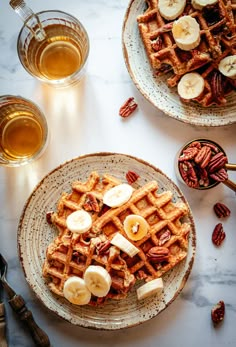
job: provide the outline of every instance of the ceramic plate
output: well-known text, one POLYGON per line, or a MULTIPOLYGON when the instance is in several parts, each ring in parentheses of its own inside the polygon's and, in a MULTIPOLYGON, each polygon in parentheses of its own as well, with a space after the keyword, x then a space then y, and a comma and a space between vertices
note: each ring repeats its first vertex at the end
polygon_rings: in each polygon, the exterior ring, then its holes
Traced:
POLYGON ((146 7, 144 0, 131 0, 125 15, 122 34, 123 50, 126 65, 130 75, 134 83, 143 96, 159 109, 169 116, 183 122, 199 126, 220 126, 232 124, 236 122, 236 102, 235 93, 231 93, 227 98, 227 105, 220 107, 214 107, 204 108, 193 102, 188 104, 183 104, 180 100, 177 93, 176 88, 168 88, 166 81, 168 76, 155 77, 146 55, 145 49, 141 40, 137 23, 137 16, 143 13, 146 7))
POLYGON ((56 168, 43 178, 31 194, 26 203, 21 216, 18 229, 18 251, 26 279, 37 296, 45 305, 49 309, 73 324, 89 328, 108 330, 114 330, 137 325, 154 317, 166 308, 178 295, 183 288, 190 273, 192 267, 195 251, 195 229, 192 214, 187 218, 191 225, 191 229, 189 241, 189 249, 187 258, 170 271, 163 277, 164 285, 164 293, 158 297, 151 297, 141 301, 137 300, 135 287, 126 299, 120 301, 110 300, 102 307, 79 306, 73 305, 63 298, 55 295, 49 290, 41 275, 46 249, 50 242, 54 239, 56 231, 46 222, 46 212, 56 209, 57 201, 63 191, 71 192, 71 183, 77 179, 85 181, 88 177, 91 171, 95 170, 100 174, 109 173, 125 182, 125 175, 128 170, 132 170, 140 174, 139 185, 142 185, 151 180, 157 180, 159 184, 159 191, 166 190, 172 190, 175 201, 186 201, 178 187, 161 171, 145 161, 124 154, 102 153, 95 153, 73 159, 56 168))

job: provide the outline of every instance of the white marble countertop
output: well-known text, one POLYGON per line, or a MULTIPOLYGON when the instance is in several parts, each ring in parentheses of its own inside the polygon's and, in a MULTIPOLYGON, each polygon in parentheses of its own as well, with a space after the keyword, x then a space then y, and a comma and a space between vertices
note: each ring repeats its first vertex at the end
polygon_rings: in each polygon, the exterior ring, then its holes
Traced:
MULTIPOLYGON (((31 99, 41 107, 47 118, 50 131, 50 142, 46 151, 42 157, 33 163, 19 168, 0 168, 0 250, 9 262, 8 279, 13 288, 24 297, 37 322, 47 332, 53 347, 132 346, 161 347, 180 346, 184 347, 213 346, 236 346, 235 322, 236 318, 236 194, 222 184, 211 190, 203 192, 191 190, 179 184, 190 205, 195 219, 197 234, 197 249, 194 265, 190 276, 182 292, 174 302, 158 316, 136 327, 115 331, 96 331, 72 325, 47 310, 37 299, 25 280, 17 252, 17 226, 25 202, 35 186, 48 172, 65 161, 83 154, 104 151, 124 153, 139 157, 158 167, 177 183, 174 171, 173 160, 178 149, 184 142, 197 137, 210 138, 220 143, 228 155, 230 162, 236 162, 236 125, 214 128, 194 127, 172 119, 156 109, 141 95, 134 85, 127 71, 122 52, 121 37, 122 24, 128 0, 111 1, 99 0, 82 1, 72 0, 63 1, 59 0, 38 1, 28 0, 29 4, 35 12, 46 9, 59 9, 72 14, 79 18, 86 28, 90 36, 91 48, 86 78, 76 87, 70 90, 54 90, 39 83, 28 74, 19 63, 16 48, 17 35, 23 24, 5 0, 0 6, 0 95, 8 94, 19 95, 31 99), (226 239, 220 248, 215 248, 211 241, 211 235, 214 227, 219 221, 213 211, 213 204, 218 201, 224 202, 231 210, 231 217, 222 221, 226 232, 226 239), (211 307, 220 300, 224 300, 226 305, 225 321, 217 328, 213 327, 210 316, 211 307), (134 115, 125 121, 117 114, 122 103, 130 96, 134 96, 139 106, 134 115)), ((33 347, 33 341, 6 303, 9 346, 24 347, 33 347)), ((236 174, 231 172, 230 177, 236 182, 236 174)))

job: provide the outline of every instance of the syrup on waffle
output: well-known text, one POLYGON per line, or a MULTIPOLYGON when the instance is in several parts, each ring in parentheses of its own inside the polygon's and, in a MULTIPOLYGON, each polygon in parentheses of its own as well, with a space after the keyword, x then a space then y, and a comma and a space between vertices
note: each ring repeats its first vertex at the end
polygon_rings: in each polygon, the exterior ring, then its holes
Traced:
MULTIPOLYGON (((200 43, 196 48, 186 51, 183 50, 178 47, 173 37, 172 32, 173 21, 167 21, 161 15, 158 8, 158 0, 147 0, 147 8, 144 13, 138 16, 137 20, 140 33, 149 61, 154 71, 154 75, 161 75, 171 72, 171 77, 168 76, 167 83, 169 87, 175 87, 183 75, 191 71, 196 71, 204 78, 205 86, 203 93, 197 98, 193 99, 205 107, 215 104, 221 105, 226 103, 225 96, 235 89, 235 80, 227 78, 220 73, 218 69, 219 62, 226 56, 235 55, 236 43, 236 26, 235 22, 236 10, 236 4, 229 0, 219 0, 215 4, 207 6, 202 10, 197 10, 193 8, 191 1, 187 1, 184 11, 180 16, 190 16, 196 19, 200 27, 200 43)), ((185 103, 190 100, 182 99, 185 103)))
POLYGON ((188 249, 188 236, 190 229, 190 224, 181 221, 183 217, 187 215, 189 211, 186 204, 172 202, 172 194, 169 190, 158 194, 158 185, 156 181, 152 181, 133 191, 131 198, 121 206, 113 208, 109 208, 103 204, 103 197, 106 191, 120 184, 119 180, 109 175, 105 175, 100 178, 97 172, 92 172, 86 182, 77 181, 72 183, 72 193, 63 193, 59 199, 56 212, 51 213, 50 223, 55 226, 59 233, 48 247, 46 253, 46 259, 43 266, 43 275, 51 291, 58 295, 63 296, 63 289, 65 281, 71 276, 78 276, 82 278, 85 271, 89 265, 101 265, 109 272, 112 281, 110 290, 106 297, 100 298, 93 296, 89 304, 96 305, 104 303, 108 298, 119 300, 125 298, 138 279, 143 279, 147 281, 160 277, 175 266, 186 257, 188 249), (123 226, 124 218, 131 214, 136 214, 144 217, 149 226, 148 234, 139 241, 128 240, 139 249, 139 253, 132 258, 111 243, 113 236, 118 232, 128 239, 123 226), (71 233, 66 226, 66 219, 69 214, 77 210, 85 208, 91 214, 93 222, 90 230, 82 234, 71 233), (92 209, 88 208, 88 196, 91 203, 91 194, 96 197, 97 205, 94 204, 92 209), (160 256, 164 250, 165 256, 160 256), (156 251, 159 256, 157 260, 156 251))

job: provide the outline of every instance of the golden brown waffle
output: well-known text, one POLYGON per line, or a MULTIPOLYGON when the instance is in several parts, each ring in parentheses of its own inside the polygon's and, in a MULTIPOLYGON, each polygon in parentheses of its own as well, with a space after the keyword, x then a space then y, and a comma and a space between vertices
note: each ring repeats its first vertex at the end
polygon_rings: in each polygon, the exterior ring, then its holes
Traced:
POLYGON ((200 44, 194 49, 187 51, 181 50, 176 44, 172 34, 172 26, 174 21, 166 21, 160 14, 158 7, 158 0, 148 0, 146 2, 148 7, 143 14, 139 15, 137 19, 140 33, 149 61, 154 71, 154 75, 161 75, 172 71, 172 76, 168 78, 167 82, 170 87, 174 87, 183 75, 191 71, 199 72, 205 80, 205 89, 200 98, 194 99, 203 106, 208 106, 214 104, 220 105, 225 103, 224 90, 226 90, 225 95, 229 94, 236 87, 232 79, 222 77, 222 74, 218 70, 218 64, 220 60, 226 56, 235 54, 236 42, 236 25, 235 21, 236 11, 236 4, 229 0, 220 0, 215 4, 207 7, 201 11, 196 10, 191 6, 191 1, 187 1, 184 11, 180 16, 188 15, 196 19, 200 27, 200 44), (222 78, 221 88, 216 89, 214 78, 212 82, 212 74, 221 75, 218 79, 222 78), (219 89, 221 96, 215 95, 219 93, 219 89), (202 71, 202 67, 207 67, 202 71), (207 97, 203 96, 207 93, 207 97))
POLYGON ((182 222, 182 218, 189 213, 186 203, 172 203, 172 193, 167 191, 157 194, 158 186, 156 181, 149 182, 139 189, 135 189, 129 201, 118 208, 109 208, 102 204, 103 194, 110 188, 120 184, 119 180, 109 175, 105 175, 100 179, 98 173, 92 172, 86 183, 78 182, 72 182, 72 190, 71 194, 63 193, 58 203, 58 211, 51 214, 51 223, 57 227, 59 234, 47 248, 46 259, 43 268, 43 274, 51 291, 63 297, 63 287, 66 280, 71 276, 83 277, 84 272, 89 265, 102 265, 110 273, 112 280, 111 289, 105 298, 92 297, 90 304, 95 305, 101 304, 108 298, 120 300, 124 298, 138 279, 145 279, 145 281, 160 277, 175 266, 186 257, 188 249, 188 236, 190 229, 190 224, 182 222), (137 214, 145 218, 150 227, 147 235, 138 241, 131 241, 139 250, 138 254, 132 258, 115 246, 110 243, 113 236, 118 232, 128 239, 123 226, 124 218, 130 214, 137 214), (76 237, 66 228, 66 217, 75 210, 86 207, 86 198, 90 193, 97 197, 99 209, 90 211, 93 221, 91 229, 87 232, 76 237), (155 253, 158 252, 158 260, 155 253))

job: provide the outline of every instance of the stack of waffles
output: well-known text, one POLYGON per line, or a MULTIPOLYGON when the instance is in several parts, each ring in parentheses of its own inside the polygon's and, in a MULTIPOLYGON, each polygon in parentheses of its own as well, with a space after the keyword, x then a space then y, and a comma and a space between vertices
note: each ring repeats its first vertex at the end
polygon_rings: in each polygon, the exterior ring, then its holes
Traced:
POLYGON ((92 295, 89 305, 98 305, 104 303, 108 298, 119 300, 125 298, 136 282, 142 279, 145 283, 158 278, 174 267, 186 257, 188 249, 188 237, 190 229, 190 224, 182 220, 189 214, 188 206, 182 202, 173 202, 171 190, 158 193, 158 185, 156 181, 150 181, 140 188, 132 189, 132 194, 128 201, 118 207, 109 207, 103 203, 104 194, 122 183, 117 179, 107 174, 100 177, 97 172, 92 172, 86 182, 73 181, 71 192, 62 194, 57 206, 57 211, 48 213, 48 220, 59 233, 48 247, 46 253, 46 259, 43 266, 43 275, 51 291, 58 295, 63 296, 64 283, 72 276, 83 278, 86 269, 92 265, 99 265, 106 269, 111 278, 111 288, 105 297, 97 297, 92 295), (124 220, 129 215, 138 215, 144 218, 148 225, 148 231, 146 235, 137 241, 129 239, 124 229, 124 220), (81 234, 72 233, 68 228, 66 221, 69 215, 78 210, 84 210, 89 213, 92 219, 92 224, 89 230, 81 234), (138 253, 132 257, 111 242, 117 232, 138 249, 138 253))
MULTIPOLYGON (((236 3, 232 0, 210 0, 206 1, 198 0, 168 0, 148 0, 146 9, 143 14, 139 15, 137 19, 140 33, 146 52, 155 75, 159 75, 168 74, 167 83, 169 87, 173 87, 178 86, 182 77, 191 72, 197 73, 201 77, 202 85, 198 93, 189 94, 181 88, 177 88, 180 98, 184 102, 188 102, 194 100, 204 107, 212 105, 223 105, 227 102, 225 96, 235 90, 236 84, 236 26, 235 22, 236 14, 236 3), (178 32, 182 40, 186 27, 186 23, 192 25, 189 16, 193 19, 199 29, 199 38, 195 45, 181 46, 176 38, 173 28, 178 26, 178 31, 182 29, 182 33, 178 32), (163 12, 167 12, 167 5, 172 12, 175 5, 176 9, 176 16, 163 16, 163 12), (180 28, 179 20, 187 19, 184 27, 180 28), (180 3, 184 4, 181 12, 179 9, 180 3), (223 69, 219 68, 220 63, 223 69), (229 74, 227 70, 231 70, 229 74), (163 6, 166 6, 163 11, 163 6)), ((185 79, 185 89, 187 89, 187 84, 192 83, 191 87, 195 90, 194 83, 197 84, 196 75, 191 75, 191 83, 185 79)))

